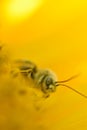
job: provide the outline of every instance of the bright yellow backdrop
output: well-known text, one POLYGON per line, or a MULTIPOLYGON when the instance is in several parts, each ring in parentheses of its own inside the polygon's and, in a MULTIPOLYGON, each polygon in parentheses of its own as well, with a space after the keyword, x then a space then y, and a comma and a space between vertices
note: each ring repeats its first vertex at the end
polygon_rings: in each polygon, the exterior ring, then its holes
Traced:
MULTIPOLYGON (((87 0, 64 0, 60 1, 56 0, 52 1, 53 0, 37 0, 30 10, 28 10, 28 3, 24 7, 23 2, 17 5, 17 3, 11 3, 11 0, 3 0, 0 5, 1 5, 0 10, 1 14, 0 21, 0 41, 8 45, 12 52, 13 58, 26 58, 31 60, 35 62, 39 67, 44 68, 49 68, 53 70, 58 76, 59 80, 64 79, 72 75, 77 73, 82 72, 80 77, 72 81, 68 84, 87 95, 87 0), (14 9, 10 8, 11 4, 15 6, 14 9), (19 11, 18 13, 17 15, 17 11, 19 11), (23 6, 23 11, 22 7, 21 6, 23 6), (27 5, 27 10, 26 8, 27 5)), ((87 130, 87 100, 72 91, 66 88, 62 87, 57 89, 57 92, 48 99, 43 106, 44 110, 40 112, 33 112, 32 108, 28 110, 26 104, 30 102, 24 97, 22 104, 23 105, 17 104, 15 112, 16 113, 15 120, 18 119, 16 122, 22 126, 17 130, 21 129, 25 130, 29 129, 34 130, 87 130), (21 107, 23 107, 25 111, 22 115, 21 107), (28 123, 32 117, 31 126, 28 125, 28 123), (31 113, 31 118, 29 117, 29 113, 31 113), (22 116, 25 119, 21 121, 22 116), (19 110, 20 111, 19 118, 18 116, 19 110)), ((6 119, 3 119, 3 125, 6 121, 7 115, 2 116, 6 119)), ((11 108, 8 106, 9 115, 11 110, 11 108)), ((24 2, 29 2, 27 0, 24 2)))

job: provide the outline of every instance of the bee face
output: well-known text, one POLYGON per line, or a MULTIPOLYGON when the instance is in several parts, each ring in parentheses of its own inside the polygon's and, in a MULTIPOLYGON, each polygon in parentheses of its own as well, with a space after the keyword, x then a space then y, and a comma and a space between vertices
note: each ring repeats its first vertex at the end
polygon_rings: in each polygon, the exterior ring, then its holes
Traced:
POLYGON ((49 70, 42 70, 38 71, 38 72, 35 78, 36 79, 36 83, 38 87, 39 85, 43 93, 50 93, 55 91, 56 89, 56 85, 55 84, 56 80, 56 76, 53 74, 54 73, 49 70))
POLYGON ((54 77, 48 76, 46 77, 45 78, 43 82, 41 87, 43 92, 46 93, 50 92, 48 93, 52 92, 55 92, 56 88, 55 82, 53 81, 56 81, 52 78, 54 77))

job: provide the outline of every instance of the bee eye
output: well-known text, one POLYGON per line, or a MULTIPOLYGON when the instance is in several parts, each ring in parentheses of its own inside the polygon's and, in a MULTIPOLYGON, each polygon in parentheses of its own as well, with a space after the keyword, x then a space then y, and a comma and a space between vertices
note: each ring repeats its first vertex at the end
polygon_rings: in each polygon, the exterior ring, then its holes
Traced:
POLYGON ((52 84, 52 79, 48 77, 46 80, 46 86, 48 86, 52 84))

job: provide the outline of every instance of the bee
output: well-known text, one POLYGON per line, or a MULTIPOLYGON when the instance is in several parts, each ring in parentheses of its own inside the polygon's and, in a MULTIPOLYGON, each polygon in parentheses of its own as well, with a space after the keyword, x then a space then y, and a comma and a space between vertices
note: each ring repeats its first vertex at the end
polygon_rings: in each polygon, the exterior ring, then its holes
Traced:
POLYGON ((16 67, 17 67, 21 75, 22 75, 26 78, 30 80, 30 78, 33 82, 35 86, 35 88, 39 89, 45 96, 44 96, 45 98, 49 97, 51 93, 55 92, 58 86, 63 86, 68 88, 72 90, 82 96, 86 98, 87 98, 87 96, 75 89, 65 84, 67 82, 73 79, 74 79, 80 75, 78 74, 73 76, 65 80, 59 81, 58 80, 56 75, 51 70, 47 69, 40 69, 32 62, 28 60, 18 60, 14 63, 16 63, 16 67))

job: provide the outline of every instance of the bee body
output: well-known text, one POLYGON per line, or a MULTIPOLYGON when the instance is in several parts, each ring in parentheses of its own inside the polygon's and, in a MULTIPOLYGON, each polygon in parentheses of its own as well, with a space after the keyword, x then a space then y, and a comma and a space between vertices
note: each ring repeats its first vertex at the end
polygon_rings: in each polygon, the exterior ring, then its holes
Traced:
POLYGON ((47 95, 43 97, 49 97, 50 93, 55 92, 58 85, 59 86, 64 86, 70 89, 84 97, 87 98, 87 96, 86 96, 73 88, 65 84, 64 83, 69 81, 77 77, 79 75, 75 75, 71 77, 68 79, 62 81, 58 81, 57 77, 56 76, 51 70, 47 69, 39 69, 33 62, 26 60, 18 60, 14 63, 16 64, 16 68, 18 69, 20 74, 24 76, 24 77, 28 79, 28 81, 32 80, 33 84, 33 86, 37 89, 41 90, 44 95, 47 95))
POLYGON ((24 77, 30 80, 32 80, 35 87, 36 88, 40 90, 45 94, 47 94, 55 91, 56 89, 55 81, 57 80, 56 76, 55 75, 51 70, 45 69, 38 69, 38 68, 33 62, 26 60, 17 60, 15 63, 16 67, 19 71, 21 75, 26 76, 24 77))

